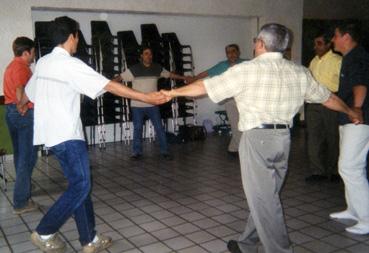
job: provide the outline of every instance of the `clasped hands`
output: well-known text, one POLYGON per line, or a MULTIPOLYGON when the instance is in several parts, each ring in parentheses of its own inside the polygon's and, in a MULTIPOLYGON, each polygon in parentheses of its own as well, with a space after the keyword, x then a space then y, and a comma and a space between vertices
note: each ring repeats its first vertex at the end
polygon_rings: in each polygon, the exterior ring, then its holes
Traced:
POLYGON ((159 105, 170 101, 170 100, 174 97, 170 95, 171 91, 169 90, 161 90, 161 91, 146 93, 146 100, 145 102, 155 105, 159 105))
POLYGON ((363 116, 362 109, 357 107, 353 107, 349 109, 351 109, 351 111, 348 115, 348 116, 351 121, 352 122, 357 125, 358 124, 364 123, 363 122, 363 116))

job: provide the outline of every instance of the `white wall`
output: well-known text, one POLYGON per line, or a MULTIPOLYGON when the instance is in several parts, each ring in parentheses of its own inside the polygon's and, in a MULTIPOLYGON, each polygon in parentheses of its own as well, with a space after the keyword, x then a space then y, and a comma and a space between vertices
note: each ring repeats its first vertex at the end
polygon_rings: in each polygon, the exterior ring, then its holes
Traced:
MULTIPOLYGON (((295 40, 292 49, 292 57, 294 61, 300 62, 301 38, 303 0, 232 0, 226 1, 220 0, 137 0, 35 0, 0 0, 0 32, 1 36, 0 45, 2 52, 0 56, 0 73, 2 77, 6 66, 12 57, 11 44, 15 37, 23 35, 33 37, 32 10, 36 13, 41 10, 48 12, 60 11, 67 13, 73 10, 81 13, 86 11, 99 13, 104 12, 109 13, 108 18, 112 18, 114 13, 121 15, 124 13, 128 15, 134 14, 151 14, 155 16, 167 16, 173 14, 192 23, 183 32, 183 41, 191 44, 192 40, 202 41, 198 31, 190 26, 198 26, 197 21, 202 20, 197 16, 196 21, 191 19, 188 15, 204 15, 203 23, 209 22, 211 18, 222 20, 221 23, 227 27, 227 32, 246 35, 243 39, 248 37, 250 22, 245 26, 244 20, 259 20, 258 24, 250 25, 254 27, 259 27, 267 22, 277 22, 285 25, 293 31, 295 40), (241 24, 234 26, 227 26, 227 20, 231 20, 232 25, 238 18, 241 24), (193 29, 195 36, 189 36, 193 29)), ((194 53, 197 72, 210 66, 223 57, 223 47, 227 42, 226 36, 219 36, 214 42, 201 44, 201 50, 196 49, 194 53)), ((204 102, 200 108, 204 113, 212 109, 210 103, 204 102)), ((164 31, 170 28, 170 23, 164 21, 160 26, 160 30, 164 31)), ((241 46, 246 57, 250 55, 250 51, 245 44, 241 46)), ((175 21, 177 17, 172 17, 171 22, 175 21)), ((0 85, 0 94, 2 94, 2 85, 0 85)), ((211 31, 213 35, 218 31, 211 31)), ((183 23, 183 27, 188 25, 183 23)))
MULTIPOLYGON (((169 32, 176 32, 181 43, 187 45, 191 45, 193 52, 195 68, 195 74, 199 73, 220 61, 225 59, 224 46, 231 43, 237 43, 241 46, 242 57, 252 59, 252 39, 257 33, 257 18, 231 17, 222 17, 191 15, 182 15, 178 16, 162 14, 124 13, 106 13, 86 11, 82 12, 67 12, 36 10, 31 13, 33 22, 38 21, 49 21, 59 16, 66 15, 76 20, 80 23, 82 32, 89 44, 91 40, 91 33, 90 20, 106 20, 111 30, 112 34, 116 34, 118 31, 133 30, 139 43, 141 42, 141 37, 140 24, 147 23, 155 23, 160 33, 169 32)), ((198 122, 201 123, 205 119, 210 119, 215 122, 217 117, 213 112, 220 109, 224 106, 212 103, 208 97, 197 99, 198 107, 198 122)))

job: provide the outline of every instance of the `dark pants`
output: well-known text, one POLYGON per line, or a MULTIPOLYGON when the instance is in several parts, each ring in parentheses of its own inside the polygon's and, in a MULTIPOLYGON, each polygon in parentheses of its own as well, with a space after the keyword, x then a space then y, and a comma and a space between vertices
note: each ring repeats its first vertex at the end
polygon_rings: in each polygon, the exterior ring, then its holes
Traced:
POLYGON ((144 119, 146 115, 151 121, 154 127, 156 135, 159 141, 160 149, 160 153, 164 154, 168 154, 168 148, 164 129, 162 125, 160 113, 159 109, 156 105, 151 107, 132 107, 132 113, 134 129, 133 144, 133 154, 142 154, 142 136, 144 119))
POLYGON ((337 118, 337 113, 324 107, 320 104, 307 104, 306 112, 307 140, 307 145, 309 164, 309 172, 313 175, 337 175, 337 167, 339 148, 339 138, 337 118))
POLYGON ((13 200, 15 209, 23 208, 31 197, 31 179, 33 170, 37 160, 37 147, 33 145, 33 122, 34 114, 33 109, 29 109, 24 116, 23 116, 17 112, 16 105, 12 104, 6 106, 6 120, 12 141, 14 154, 14 163, 16 175, 13 200))
POLYGON ((68 188, 47 212, 45 216, 41 219, 40 223, 35 230, 41 235, 47 235, 56 233, 67 220, 73 215, 76 223, 80 238, 79 239, 82 245, 90 243, 96 234, 95 227, 95 220, 92 202, 90 197, 91 183, 90 167, 89 163, 88 154, 85 141, 77 140, 70 140, 52 147, 51 150, 56 156, 59 161, 65 177, 67 178, 68 184, 68 188))

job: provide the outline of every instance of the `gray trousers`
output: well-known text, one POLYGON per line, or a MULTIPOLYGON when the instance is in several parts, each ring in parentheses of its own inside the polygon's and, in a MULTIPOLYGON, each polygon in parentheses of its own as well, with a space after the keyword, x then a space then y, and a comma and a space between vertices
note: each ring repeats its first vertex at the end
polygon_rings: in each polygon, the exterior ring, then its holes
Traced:
POLYGON ((339 149, 339 145, 338 116, 337 112, 330 110, 319 104, 306 104, 306 109, 307 142, 307 147, 309 162, 309 172, 313 175, 325 175, 329 176, 338 174, 337 168, 339 149))
POLYGON ((233 99, 229 99, 224 104, 226 112, 227 112, 228 120, 231 126, 232 135, 231 140, 228 147, 228 151, 233 152, 238 152, 240 139, 242 134, 243 133, 238 130, 239 114, 235 100, 233 99))
POLYGON ((290 133, 288 129, 254 129, 243 132, 240 143, 239 154, 241 166, 241 172, 243 187, 245 192, 250 213, 244 232, 239 238, 238 243, 240 248, 243 253, 257 252, 257 244, 260 240, 264 247, 265 253, 291 253, 292 249, 290 244, 284 219, 283 210, 280 199, 280 193, 288 168, 288 161, 290 146, 290 133))

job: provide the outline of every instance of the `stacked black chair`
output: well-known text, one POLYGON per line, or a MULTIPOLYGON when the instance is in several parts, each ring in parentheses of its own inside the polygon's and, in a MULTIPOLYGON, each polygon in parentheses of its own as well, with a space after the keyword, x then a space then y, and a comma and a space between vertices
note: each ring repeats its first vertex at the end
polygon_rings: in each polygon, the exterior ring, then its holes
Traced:
MULTIPOLYGON (((163 33, 162 35, 164 47, 169 51, 168 55, 170 56, 169 62, 172 67, 171 71, 175 72, 182 75, 194 75, 194 67, 192 54, 192 50, 191 46, 187 45, 183 45, 180 43, 176 33, 163 33)), ((182 98, 178 98, 175 102, 177 103, 176 107, 178 111, 172 115, 183 119, 184 124, 186 124, 186 117, 193 117, 193 124, 197 125, 196 124, 196 111, 197 107, 195 99, 182 98)), ((184 85, 184 81, 176 81, 175 86, 176 88, 184 85)))
POLYGON ((165 55, 162 38, 161 37, 156 25, 154 24, 141 24, 141 32, 142 40, 141 44, 144 46, 148 46, 152 49, 153 55, 153 61, 160 64, 165 67, 165 61, 164 57, 165 55))
POLYGON ((40 22, 35 22, 35 40, 34 38, 35 43, 36 59, 38 59, 43 56, 51 52, 55 45, 54 44, 50 35, 52 27, 52 22, 44 21, 38 21, 40 22))
MULTIPOLYGON (((92 45, 96 53, 96 62, 97 70, 107 78, 112 79, 115 75, 120 74, 122 66, 117 37, 113 36, 106 21, 91 21, 92 45)), ((124 103, 121 97, 106 92, 103 96, 98 98, 98 127, 100 147, 105 147, 105 124, 114 124, 114 132, 113 134, 115 142, 117 132, 116 129, 116 123, 118 123, 121 127, 124 120, 123 109, 124 103)))
POLYGON ((122 62, 121 67, 125 69, 130 67, 138 63, 140 59, 140 46, 138 43, 133 31, 121 31, 117 33, 119 49, 121 50, 121 55, 122 57, 120 58, 122 62))
MULTIPOLYGON (((119 62, 120 64, 120 68, 122 72, 134 65, 140 62, 140 46, 137 41, 137 40, 133 31, 120 31, 117 33, 118 43, 118 51, 121 57, 119 62)), ((122 107, 123 119, 121 131, 123 129, 125 130, 121 132, 121 139, 123 137, 125 143, 129 143, 131 136, 130 126, 129 121, 132 121, 131 114, 130 99, 123 99, 123 109, 122 107)), ((125 85, 132 87, 132 82, 124 82, 125 85)))

